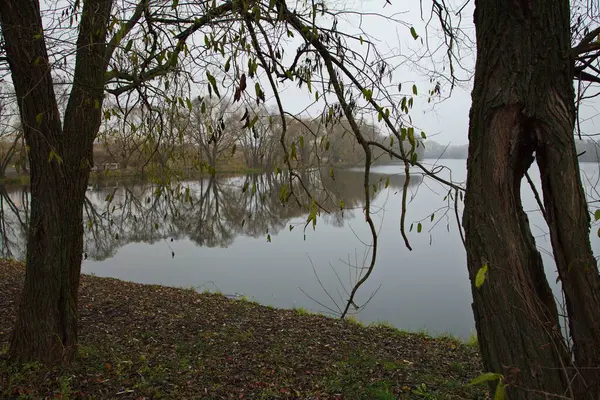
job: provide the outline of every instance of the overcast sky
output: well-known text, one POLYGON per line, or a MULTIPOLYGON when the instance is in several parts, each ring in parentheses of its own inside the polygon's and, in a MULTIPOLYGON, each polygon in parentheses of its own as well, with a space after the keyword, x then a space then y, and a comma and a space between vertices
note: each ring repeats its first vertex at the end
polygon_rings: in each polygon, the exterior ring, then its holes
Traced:
MULTIPOLYGON (((424 0, 422 14, 419 0, 391 0, 391 5, 384 0, 344 1, 343 8, 369 13, 376 13, 402 20, 404 24, 386 20, 381 16, 374 16, 365 15, 361 18, 349 16, 340 19, 339 30, 347 32, 357 32, 361 29, 373 37, 373 41, 381 53, 388 57, 392 57, 389 62, 398 69, 393 74, 393 84, 402 83, 403 87, 410 88, 415 82, 420 92, 411 115, 414 124, 426 132, 428 136, 441 143, 466 144, 468 140, 467 135, 470 100, 471 82, 463 82, 455 87, 450 98, 436 103, 427 103, 427 97, 424 93, 431 87, 427 70, 435 70, 448 76, 448 63, 444 57, 446 49, 442 44, 440 26, 435 15, 429 24, 426 32, 426 26, 431 16, 431 1, 424 0), (421 59, 415 66, 416 55, 424 53, 426 45, 431 49, 437 49, 430 58, 421 59), (410 32, 411 25, 421 37, 415 41, 410 32)), ((301 112, 313 97, 304 90, 293 88, 287 88, 279 94, 291 111, 301 112)), ((472 1, 468 4, 453 0, 448 3, 457 10, 463 6, 461 21, 453 14, 453 23, 460 26, 464 35, 474 36, 474 29, 472 21, 472 1)), ((461 63, 466 69, 472 71, 474 64, 473 48, 472 43, 464 43, 456 48, 462 58, 461 63)), ((442 96, 449 96, 450 85, 442 81, 442 96)), ((470 72, 457 68, 459 77, 465 79, 470 77, 470 72)), ((341 1, 332 1, 332 7, 342 8, 341 1)))
MULTIPOLYGON (((377 47, 383 54, 395 56, 396 65, 400 65, 394 75, 394 81, 406 83, 413 82, 419 87, 419 97, 411 114, 414 124, 425 131, 429 137, 441 143, 464 144, 468 143, 468 115, 471 101, 472 73, 475 63, 475 31, 473 22, 474 0, 449 0, 445 2, 455 11, 461 10, 460 15, 452 14, 453 27, 460 27, 460 42, 454 47, 462 68, 455 65, 458 77, 469 81, 459 83, 454 89, 450 97, 441 102, 428 104, 424 93, 429 86, 429 77, 426 70, 435 70, 448 77, 448 59, 443 57, 446 49, 442 44, 442 35, 439 22, 435 16, 430 21, 432 1, 426 0, 416 0, 389 0, 391 4, 383 0, 353 0, 344 2, 340 0, 328 1, 333 7, 359 11, 366 13, 377 13, 403 20, 404 25, 386 20, 380 16, 365 16, 361 19, 349 17, 343 19, 339 26, 342 31, 358 32, 359 26, 378 40, 377 47), (423 59, 418 62, 419 68, 406 60, 415 58, 414 54, 424 52, 421 40, 426 38, 430 49, 439 48, 434 53, 432 59, 423 59), (420 40, 413 40, 409 29, 412 25, 420 36, 420 40)), ((582 131, 588 134, 600 133, 600 118, 594 118, 597 113, 598 100, 586 101, 580 110, 582 131)), ((305 91, 294 88, 288 88, 281 93, 283 101, 292 110, 300 112, 313 97, 305 91)), ((441 94, 445 97, 449 95, 450 85, 443 82, 441 94)))
MULTIPOLYGON (((448 61, 439 22, 431 13, 432 0, 399 0, 325 0, 330 8, 348 10, 357 12, 340 17, 338 29, 343 32, 354 33, 365 32, 370 35, 377 48, 396 69, 392 78, 393 85, 401 83, 406 92, 415 83, 420 90, 411 113, 413 125, 427 133, 428 137, 441 143, 464 144, 468 143, 468 116, 471 100, 471 91, 472 87, 471 74, 474 67, 474 28, 472 19, 474 0, 446 0, 445 3, 453 10, 451 14, 453 27, 460 27, 460 39, 453 50, 461 62, 455 64, 456 76, 467 81, 458 84, 452 92, 451 96, 443 101, 428 103, 426 93, 431 86, 429 79, 432 75, 431 71, 437 71, 442 81, 442 97, 447 97, 450 93, 450 85, 442 79, 449 76, 448 61), (431 50, 431 57, 427 57, 415 62, 418 55, 423 54, 427 48, 431 50), (420 37, 415 41, 411 35, 409 27, 414 27, 420 37), (386 18, 395 18, 395 22, 386 18), (460 9, 460 15, 455 14, 460 9)), ((280 90, 280 94, 287 110, 294 113, 302 112, 314 99, 314 94, 307 93, 306 86, 300 89, 293 85, 280 90)), ((582 129, 589 134, 600 133, 600 127, 596 126, 596 100, 591 100, 582 109, 582 129)), ((290 45, 286 57, 294 57, 296 45, 290 45)), ((315 114, 323 108, 323 102, 318 107, 311 108, 311 114, 315 114)), ((262 78, 261 83, 268 97, 268 83, 262 78)), ((52 9, 65 0, 59 0, 58 3, 50 2, 52 9)), ((294 8, 294 0, 288 0, 289 7, 294 8)), ((267 102, 273 105, 274 101, 272 97, 267 102)), ((307 0, 296 0, 303 3, 307 0)), ((196 88, 194 95, 199 94, 196 88)))

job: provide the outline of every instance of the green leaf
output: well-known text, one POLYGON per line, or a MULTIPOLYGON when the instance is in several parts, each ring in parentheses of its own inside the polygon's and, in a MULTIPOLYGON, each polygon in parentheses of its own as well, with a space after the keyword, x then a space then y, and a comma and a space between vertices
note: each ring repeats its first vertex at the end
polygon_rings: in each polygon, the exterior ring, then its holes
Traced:
POLYGON ((433 222, 434 220, 435 215, 433 212, 431 215, 430 221, 433 222))
POLYGON ((345 206, 345 204, 343 200, 340 200, 340 209, 343 210, 344 210, 345 206))
POLYGON ((420 233, 422 230, 422 224, 420 223, 418 223, 417 228, 417 233, 420 233))
POLYGON ((476 288, 480 288, 483 284, 485 281, 488 269, 488 265, 486 262, 478 271, 476 275, 475 284, 476 288))
POLYGON ((414 40, 415 40, 419 37, 414 27, 411 27, 410 30, 410 32, 414 40))
POLYGON ((41 124, 43 116, 43 113, 40 113, 36 115, 36 124, 39 126, 41 124))
POLYGON ((271 242, 271 238, 270 234, 267 234, 267 242, 271 242))
POLYGON ((258 120, 258 115, 255 115, 248 125, 248 129, 252 129, 252 128, 258 120))
POLYGON ((390 179, 389 176, 386 180, 385 184, 385 188, 388 188, 390 183, 390 179))
POLYGON ((417 87, 415 84, 413 84, 412 89, 413 94, 416 95, 418 94, 417 87))
POLYGON ((426 133, 422 131, 421 132, 421 137, 424 139, 426 139, 426 133))
POLYGON ((291 159, 297 160, 297 154, 296 147, 295 143, 292 143, 291 146, 291 159))
POLYGON ((407 134, 409 142, 413 148, 415 146, 414 129, 413 127, 409 127, 407 130, 407 134))
POLYGON ((58 163, 58 164, 62 164, 63 161, 61 157, 52 149, 51 149, 49 154, 49 158, 48 161, 51 162, 55 158, 58 163))
POLYGON ((413 152, 411 156, 411 157, 410 161, 411 165, 415 165, 417 161, 417 159, 418 157, 416 152, 413 152))
POLYGON ((595 212, 594 217, 595 215, 595 221, 596 221, 600 220, 600 209, 597 209, 595 212))
POLYGON ((494 396, 494 400, 504 400, 505 398, 505 385, 502 381, 501 379, 500 379, 497 385, 494 396))
POLYGON ((301 149, 305 148, 304 147, 304 136, 301 135, 299 139, 299 144, 301 149))
POLYGON ((501 374, 491 372, 487 372, 482 374, 475 378, 468 384, 469 386, 476 385, 491 381, 503 379, 503 375, 501 374))
POLYGON ((212 75, 211 75, 209 71, 206 71, 206 75, 212 88, 217 96, 218 97, 220 98, 220 95, 217 86, 216 80, 214 76, 212 75))

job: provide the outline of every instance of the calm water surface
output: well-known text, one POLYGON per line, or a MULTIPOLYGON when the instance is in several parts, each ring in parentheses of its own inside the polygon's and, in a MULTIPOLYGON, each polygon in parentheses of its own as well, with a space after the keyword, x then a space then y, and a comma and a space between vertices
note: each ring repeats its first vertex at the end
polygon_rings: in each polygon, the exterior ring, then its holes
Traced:
MULTIPOLYGON (((279 197, 289 192, 284 178, 268 174, 185 182, 169 191, 150 184, 119 182, 89 188, 85 214, 86 222, 84 272, 132 281, 223 292, 228 295, 245 296, 261 303, 286 308, 301 307, 316 312, 332 312, 341 307, 351 285, 359 278, 368 262, 371 240, 362 210, 362 171, 358 169, 336 170, 332 179, 327 170, 303 176, 310 190, 330 213, 318 215, 315 229, 311 224, 304 228, 311 206, 306 196, 298 196, 308 207, 300 208, 293 200, 282 206, 279 197)), ((465 251, 459 236, 453 208, 448 208, 447 190, 430 179, 414 174, 410 178, 407 223, 415 225, 408 235, 413 251, 406 249, 400 234, 401 189, 405 181, 402 164, 375 167, 370 181, 381 184, 373 199, 374 220, 380 234, 376 266, 368 282, 360 289, 357 304, 369 303, 355 315, 358 319, 367 322, 385 321, 405 330, 426 330, 432 333, 448 333, 467 338, 474 327, 465 251), (417 232, 417 223, 422 222, 422 232, 417 232)), ((5 188, 2 197, 3 254, 22 258, 28 201, 27 188, 5 188)), ((524 186, 524 201, 554 289, 554 269, 547 232, 530 191, 524 186)), ((465 160, 441 160, 449 168, 440 175, 461 183, 466 177, 465 160)), ((591 200, 600 198, 592 189, 598 176, 598 165, 582 164, 582 175, 591 200)), ((593 228, 592 244, 597 254, 600 250, 600 243, 593 228)), ((293 187, 294 193, 302 193, 300 187, 293 187)))

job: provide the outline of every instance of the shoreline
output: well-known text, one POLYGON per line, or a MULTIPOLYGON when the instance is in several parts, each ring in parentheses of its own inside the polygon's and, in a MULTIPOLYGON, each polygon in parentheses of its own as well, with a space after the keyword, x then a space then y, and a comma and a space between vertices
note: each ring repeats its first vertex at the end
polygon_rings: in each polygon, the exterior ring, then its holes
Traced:
POLYGON ((332 399, 486 399, 486 388, 467 386, 468 381, 481 374, 481 364, 477 349, 449 337, 430 337, 424 334, 408 333, 383 325, 368 326, 296 310, 276 309, 245 300, 234 300, 218 294, 200 293, 192 290, 140 284, 82 274, 79 302, 79 346, 77 359, 67 367, 47 367, 33 363, 14 365, 7 358, 8 342, 24 276, 24 264, 0 260, 0 309, 4 310, 0 325, 0 398, 13 398, 28 394, 29 398, 112 399, 164 398, 169 399, 273 399, 277 398, 332 399))

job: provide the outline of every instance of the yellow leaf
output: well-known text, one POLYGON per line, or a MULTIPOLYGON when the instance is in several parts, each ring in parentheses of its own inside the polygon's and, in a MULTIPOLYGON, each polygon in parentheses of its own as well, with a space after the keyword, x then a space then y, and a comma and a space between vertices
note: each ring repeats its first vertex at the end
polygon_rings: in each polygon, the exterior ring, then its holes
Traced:
POLYGON ((486 278, 486 276, 488 269, 488 264, 486 263, 479 269, 476 275, 475 284, 476 288, 480 288, 483 284, 486 278))

